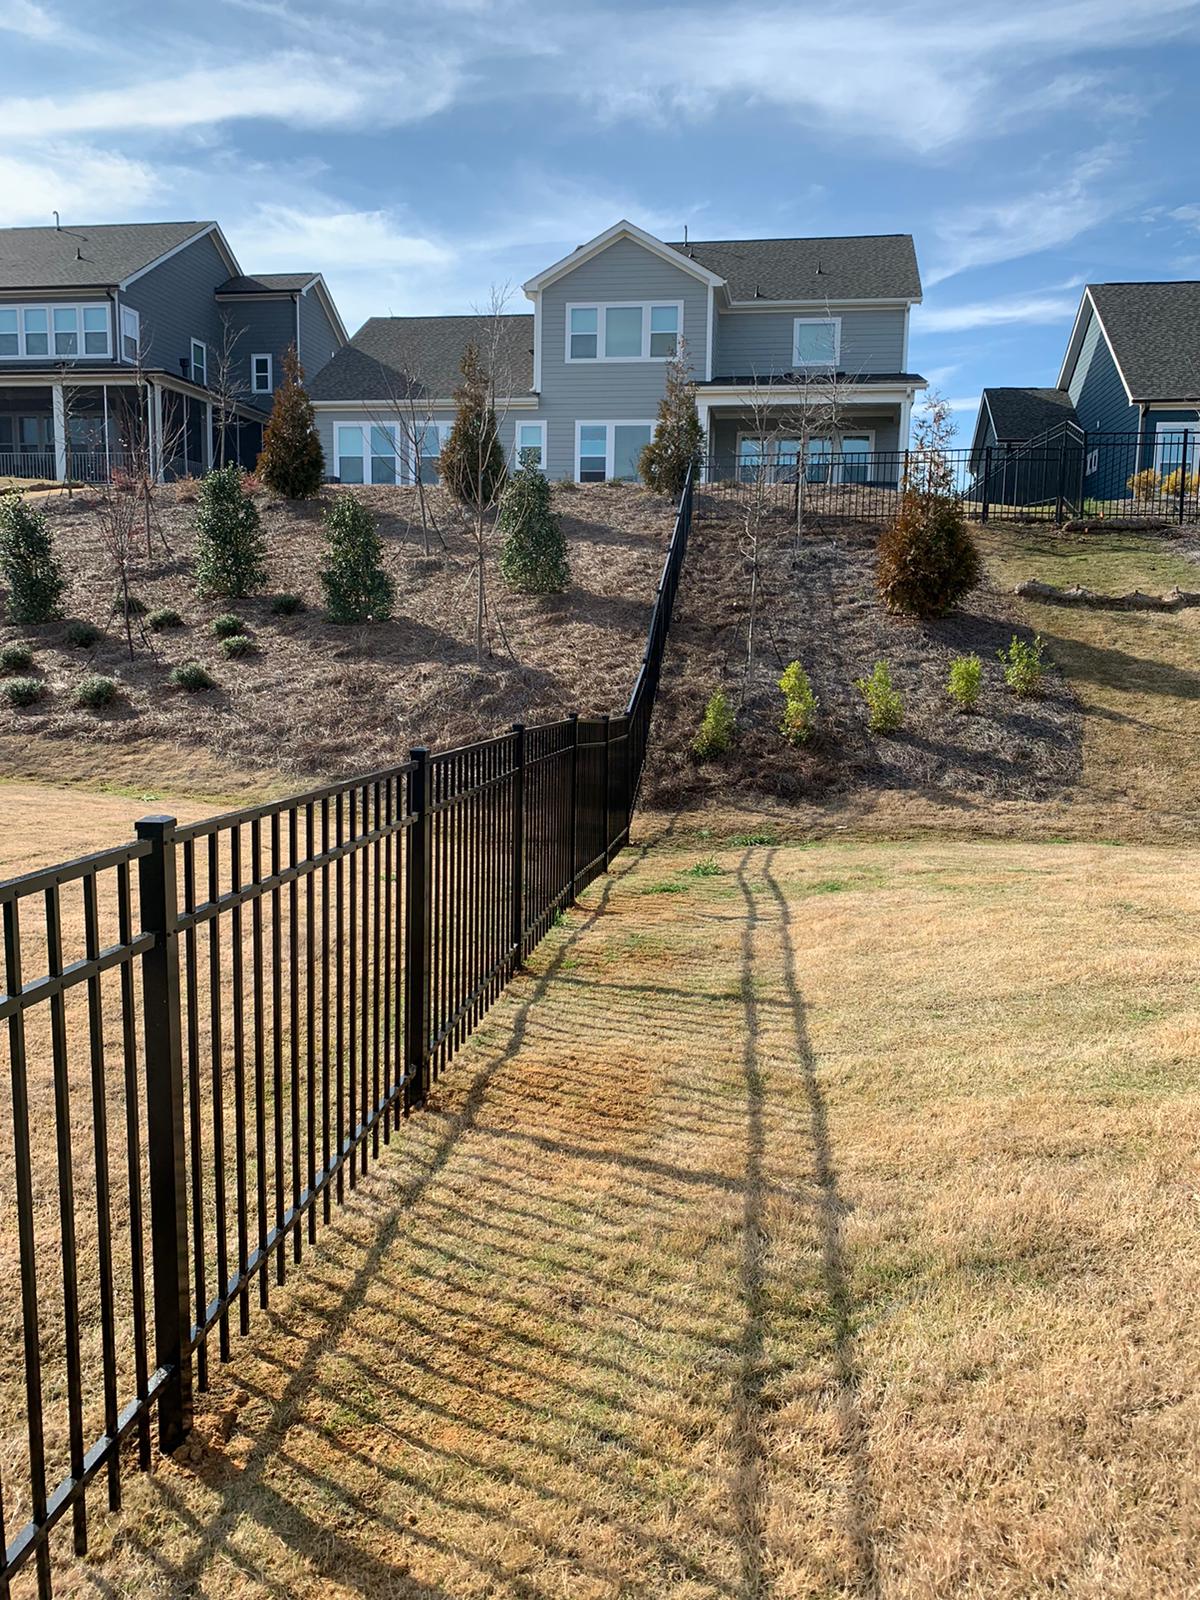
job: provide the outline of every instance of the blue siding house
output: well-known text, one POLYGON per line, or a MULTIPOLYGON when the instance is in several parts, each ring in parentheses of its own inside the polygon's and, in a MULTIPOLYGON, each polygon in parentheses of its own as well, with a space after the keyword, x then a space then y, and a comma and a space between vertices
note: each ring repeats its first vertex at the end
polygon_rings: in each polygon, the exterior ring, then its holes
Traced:
POLYGON ((808 441, 809 468, 827 478, 882 472, 896 482, 913 402, 926 380, 907 371, 909 313, 922 292, 910 235, 665 242, 623 220, 532 277, 523 287, 533 312, 502 317, 372 318, 310 384, 330 475, 344 482, 391 482, 436 479, 438 450, 452 423, 461 356, 468 342, 496 342, 497 406, 502 443, 510 453, 533 447, 549 476, 583 482, 634 479, 641 451, 652 436, 669 360, 682 348, 695 378, 711 473, 731 476, 768 452, 780 471, 796 473, 798 444, 780 431, 807 404, 835 420, 808 441))
POLYGON ((320 273, 245 276, 216 221, 0 229, 0 476, 99 480, 144 452, 159 477, 201 472, 223 457, 253 463, 286 349, 293 344, 310 372, 325 364, 347 338, 339 315, 320 273))

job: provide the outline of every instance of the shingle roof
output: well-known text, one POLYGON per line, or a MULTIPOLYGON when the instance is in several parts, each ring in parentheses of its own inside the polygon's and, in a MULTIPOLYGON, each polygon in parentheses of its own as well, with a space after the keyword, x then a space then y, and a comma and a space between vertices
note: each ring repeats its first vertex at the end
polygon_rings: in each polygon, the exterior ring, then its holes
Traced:
POLYGON ((110 224, 86 226, 0 228, 0 290, 113 286, 185 241, 213 226, 210 221, 110 224))
POLYGON ((257 294, 277 292, 294 292, 302 290, 320 274, 311 271, 302 273, 263 273, 231 277, 219 286, 215 293, 222 294, 257 294))
POLYGON ((1200 401, 1200 281, 1108 283, 1087 286, 1134 401, 1171 400, 1200 401))
MULTIPOLYGON (((486 340, 490 318, 478 315, 458 316, 371 318, 313 379, 308 388, 313 400, 380 400, 418 396, 433 400, 449 398, 461 380, 460 363, 467 344, 486 340)), ((531 314, 505 315, 501 320, 499 363, 502 368, 503 387, 515 395, 531 390, 533 378, 533 318, 531 314)))
POLYGON ((1068 391, 1055 388, 988 387, 983 391, 998 439, 1002 441, 1025 441, 1060 423, 1077 420, 1075 408, 1068 391))
POLYGON ((881 298, 917 299, 922 291, 912 236, 904 234, 829 237, 671 242, 670 247, 724 278, 732 300, 828 300, 881 298))

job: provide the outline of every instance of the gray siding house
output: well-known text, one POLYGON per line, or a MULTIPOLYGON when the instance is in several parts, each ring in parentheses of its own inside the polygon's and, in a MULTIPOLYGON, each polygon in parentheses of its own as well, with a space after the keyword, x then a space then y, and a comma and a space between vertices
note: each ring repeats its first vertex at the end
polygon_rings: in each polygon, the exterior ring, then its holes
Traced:
POLYGON ((215 221, 0 229, 0 476, 100 480, 144 450, 159 477, 205 471, 220 456, 253 464, 286 349, 294 343, 310 372, 325 364, 347 336, 320 273, 246 276, 215 221))
MULTIPOLYGON (((499 323, 498 406, 502 444, 510 454, 533 447, 550 477, 584 481, 635 478, 640 451, 652 436, 668 361, 683 344, 697 387, 710 475, 734 475, 769 452, 781 473, 796 471, 798 444, 782 436, 776 423, 811 405, 836 421, 807 444, 813 471, 896 482, 914 400, 926 381, 907 371, 909 313, 922 293, 912 239, 906 235, 842 238, 665 242, 622 220, 524 284, 533 314, 504 316, 499 323)), ((453 421, 453 395, 465 346, 494 337, 488 317, 372 318, 311 384, 330 476, 345 482, 408 482, 436 477, 437 452, 453 421)))
POLYGON ((1068 436, 1082 458, 1083 493, 1100 499, 1123 492, 1129 474, 1148 468, 1166 476, 1186 462, 1190 473, 1200 469, 1200 281, 1089 284, 1084 289, 1055 389, 984 389, 972 443, 972 464, 978 472, 986 448, 999 446, 1010 456, 1018 450, 1027 460, 1068 436))

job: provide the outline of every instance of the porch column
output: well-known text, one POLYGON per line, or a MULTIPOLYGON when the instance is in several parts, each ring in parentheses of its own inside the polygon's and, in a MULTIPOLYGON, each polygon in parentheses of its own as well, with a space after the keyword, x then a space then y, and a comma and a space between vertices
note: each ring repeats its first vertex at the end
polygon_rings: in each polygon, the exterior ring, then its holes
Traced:
POLYGON ((213 458, 213 404, 208 400, 205 404, 205 436, 203 454, 204 470, 211 471, 214 463, 213 458))
POLYGON ((156 482, 163 482, 164 463, 162 459, 163 441, 163 410, 161 385, 151 381, 150 390, 152 410, 151 429, 151 474, 156 482))
POLYGON ((105 464, 105 482, 111 481, 111 457, 108 388, 107 384, 101 384, 103 415, 103 429, 105 464))
POLYGON ((53 424, 53 438, 55 462, 55 477, 58 482, 65 482, 67 474, 66 408, 63 383, 59 382, 51 385, 53 424))
POLYGON ((697 395, 696 403, 697 413, 704 439, 703 452, 704 450, 700 481, 704 483, 709 481, 709 469, 711 453, 711 410, 707 401, 697 395))

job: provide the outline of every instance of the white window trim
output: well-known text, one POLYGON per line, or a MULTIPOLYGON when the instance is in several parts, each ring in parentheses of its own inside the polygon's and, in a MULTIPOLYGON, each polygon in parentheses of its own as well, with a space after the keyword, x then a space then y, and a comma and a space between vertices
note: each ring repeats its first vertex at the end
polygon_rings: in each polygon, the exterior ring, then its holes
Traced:
MULTIPOLYGON (((417 483, 421 457, 418 450, 416 438, 406 430, 406 474, 401 481, 413 486, 417 483)), ((454 427, 454 420, 427 419, 416 425, 422 430, 431 427, 437 430, 439 450, 439 457, 434 459, 440 459, 440 454, 454 427)))
POLYGON ((793 346, 792 353, 793 365, 796 370, 827 371, 835 371, 839 368, 842 324, 842 318, 838 316, 826 316, 822 317, 793 317, 793 346), (798 350, 798 335, 800 326, 828 326, 832 325, 834 329, 834 352, 832 362, 801 362, 798 350))
POLYGON ((591 366, 602 364, 626 364, 636 362, 651 362, 663 365, 674 357, 650 355, 650 328, 652 308, 672 307, 677 311, 676 353, 683 338, 684 320, 684 301, 656 298, 651 300, 608 302, 567 302, 565 309, 564 361, 568 364, 591 366), (606 314, 611 309, 640 309, 642 318, 641 354, 633 356, 609 356, 604 354, 606 314), (595 310, 597 314, 597 353, 595 357, 573 357, 571 353, 571 313, 577 309, 595 310))
POLYGON ((17 312, 18 353, 12 355, 0 354, 0 362, 83 360, 112 360, 112 317, 110 303, 106 301, 90 302, 49 301, 45 302, 5 302, 0 305, 0 310, 17 312), (79 348, 75 355, 59 355, 54 348, 54 312, 66 309, 76 313, 79 348), (48 353, 29 355, 25 348, 25 311, 45 311, 47 322, 48 353), (105 329, 106 347, 103 352, 85 352, 84 311, 101 309, 105 314, 105 329))
POLYGON ((273 358, 269 351, 251 354, 251 389, 253 394, 269 394, 273 392, 273 358), (267 381, 265 387, 259 387, 256 382, 257 374, 257 364, 261 361, 265 361, 267 365, 267 381))
POLYGON ((207 387, 208 372, 207 367, 208 348, 206 342, 193 336, 190 340, 189 373, 189 378, 193 383, 197 383, 196 372, 196 352, 199 348, 203 353, 203 369, 204 373, 203 386, 207 387))
MULTIPOLYGON (((357 452, 342 452, 341 443, 342 432, 353 429, 359 431, 362 439, 362 451, 358 453, 363 462, 363 482, 351 487, 372 487, 371 460, 383 454, 371 448, 371 431, 381 431, 389 437, 395 462, 395 484, 402 484, 411 480, 406 476, 405 460, 401 447, 397 424, 365 418, 360 422, 340 422, 334 424, 334 470, 337 480, 342 481, 341 464, 344 454, 354 456, 357 452)), ((374 485, 381 488, 389 485, 374 485)))
MULTIPOLYGON (((1195 471, 1200 460, 1200 420, 1194 419, 1190 421, 1177 421, 1160 420, 1156 422, 1154 433, 1154 467, 1159 470, 1175 470, 1176 463, 1168 468, 1163 465, 1168 459, 1168 453, 1173 447, 1176 454, 1182 454, 1183 434, 1187 433, 1188 474, 1195 471)), ((1174 462, 1173 454, 1169 459, 1174 462)))
POLYGON ((139 357, 141 342, 140 313, 137 308, 123 304, 120 308, 121 323, 120 328, 120 344, 121 360, 136 363, 139 357), (125 351, 125 340, 128 336, 134 340, 134 355, 127 355, 125 351), (132 320, 132 332, 126 332, 126 319, 132 320))
POLYGON ((540 467, 544 474, 547 469, 547 422, 542 419, 533 419, 517 416, 514 421, 513 447, 512 456, 514 466, 520 466, 520 449, 518 445, 519 435, 522 428, 536 428, 539 434, 541 458, 540 467))
MULTIPOLYGON (((843 483, 844 443, 845 437, 866 438, 868 442, 867 456, 876 455, 876 432, 875 428, 844 425, 832 434, 810 434, 804 442, 806 448, 817 440, 826 440, 832 444, 830 484, 843 483), (833 456, 837 458, 836 463, 832 461, 833 456)), ((740 466, 742 440, 761 440, 764 436, 759 432, 739 429, 736 434, 734 460, 735 474, 740 466)), ((802 442, 794 435, 781 435, 769 434, 767 438, 771 471, 776 468, 777 445, 783 437, 798 443, 802 442)))
POLYGON ((604 427, 606 431, 605 458, 605 482, 613 481, 613 472, 615 461, 615 427, 649 427, 652 439, 657 426, 657 419, 636 419, 618 418, 614 419, 582 419, 577 421, 575 427, 575 480, 578 484, 583 481, 581 477, 581 441, 582 429, 586 427, 604 427))

